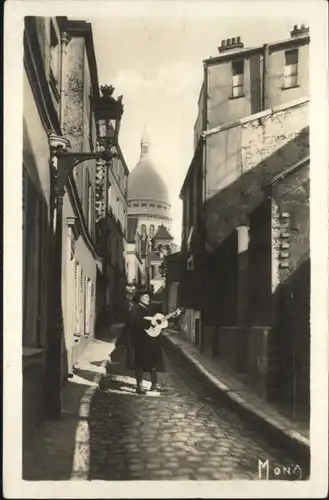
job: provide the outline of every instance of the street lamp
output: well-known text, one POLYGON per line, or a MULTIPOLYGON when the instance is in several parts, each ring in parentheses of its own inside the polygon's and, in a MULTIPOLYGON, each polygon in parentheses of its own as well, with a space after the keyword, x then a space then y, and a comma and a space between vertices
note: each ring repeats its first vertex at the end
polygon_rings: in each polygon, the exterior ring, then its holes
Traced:
POLYGON ((47 380, 46 407, 49 418, 61 419, 62 354, 63 329, 62 295, 62 248, 63 214, 63 200, 66 186, 68 182, 74 190, 75 185, 73 174, 74 169, 85 161, 96 159, 105 161, 107 168, 109 163, 118 154, 111 150, 117 143, 121 118, 123 113, 122 96, 116 100, 112 96, 114 88, 108 85, 101 87, 102 96, 92 100, 92 106, 96 121, 97 138, 99 146, 98 151, 86 152, 69 152, 70 143, 65 137, 57 135, 52 132, 48 134, 51 157, 52 175, 53 225, 51 285, 51 292, 49 318, 47 360, 47 380))

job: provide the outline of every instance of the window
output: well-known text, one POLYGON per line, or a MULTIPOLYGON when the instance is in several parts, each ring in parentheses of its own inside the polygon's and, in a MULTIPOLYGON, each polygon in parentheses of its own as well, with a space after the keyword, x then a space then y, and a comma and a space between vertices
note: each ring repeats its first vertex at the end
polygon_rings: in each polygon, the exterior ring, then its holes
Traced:
POLYGON ((134 207, 138 207, 139 205, 139 203, 133 203, 133 204, 134 207))
POLYGON ((92 305, 92 283, 90 279, 86 277, 86 297, 85 318, 85 335, 89 336, 91 329, 91 325, 92 305))
POLYGON ((285 52, 285 56, 284 77, 284 88, 288 88, 297 86, 298 80, 298 49, 294 49, 285 52))
POLYGON ((155 204, 153 203, 148 204, 151 206, 149 207, 155 207, 155 204))
POLYGON ((79 286, 80 284, 79 295, 79 300, 80 298, 79 307, 79 325, 80 329, 79 333, 81 334, 84 333, 85 329, 84 319, 85 299, 85 287, 84 274, 82 268, 80 271, 80 281, 79 286))
POLYGON ((122 227, 124 235, 125 237, 126 235, 126 221, 127 223, 126 211, 127 210, 123 209, 123 214, 122 227))
POLYGON ((80 325, 80 300, 81 302, 80 295, 80 280, 81 268, 78 262, 76 260, 75 265, 75 332, 76 336, 81 334, 80 325))
POLYGON ((241 61, 236 61, 232 62, 232 96, 233 98, 238 97, 240 97, 244 95, 243 89, 244 69, 244 60, 239 60, 241 61))
POLYGON ((159 204, 158 203, 157 208, 162 208, 162 206, 163 205, 159 204))
POLYGON ((90 182, 89 181, 88 190, 88 196, 87 213, 87 217, 88 231, 91 236, 93 234, 92 227, 92 187, 90 182))
POLYGON ((141 203, 142 208, 143 207, 147 207, 147 203, 141 203))
POLYGON ((112 187, 113 186, 109 185, 108 190, 108 198, 107 203, 108 201, 108 207, 112 207, 112 187))
POLYGON ((56 85, 58 85, 59 79, 59 43, 52 21, 50 24, 50 74, 53 81, 56 85))

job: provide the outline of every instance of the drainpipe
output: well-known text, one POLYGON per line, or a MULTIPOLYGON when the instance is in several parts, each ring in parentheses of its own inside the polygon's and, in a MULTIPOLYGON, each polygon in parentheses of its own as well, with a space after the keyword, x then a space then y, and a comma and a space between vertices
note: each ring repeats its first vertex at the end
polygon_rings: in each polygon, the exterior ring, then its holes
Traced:
POLYGON ((67 53, 66 50, 67 46, 71 39, 71 37, 66 31, 61 34, 61 44, 60 51, 61 49, 60 58, 60 92, 59 111, 59 115, 60 127, 63 133, 64 117, 64 100, 65 96, 64 79, 66 64, 66 57, 67 53))
MULTIPOLYGON (((206 218, 206 203, 205 205, 207 192, 206 189, 206 185, 207 167, 206 160, 207 162, 206 153, 206 138, 202 138, 202 159, 203 181, 203 235, 206 240, 205 226, 206 218)), ((208 65, 204 64, 204 83, 203 106, 203 116, 202 131, 206 131, 208 127, 208 75, 207 66, 208 65)))
MULTIPOLYGON (((200 268, 199 266, 204 264, 204 259, 203 257, 205 249, 205 244, 207 240, 206 228, 207 212, 206 207, 207 185, 207 138, 202 137, 201 149, 202 173, 203 186, 202 207, 202 229, 201 244, 203 248, 201 255, 201 262, 199 262, 198 267, 199 267, 198 271, 200 274, 200 268)), ((208 128, 208 69, 206 63, 204 63, 204 84, 203 107, 203 124, 202 128, 205 132, 208 128)), ((203 306, 202 299, 198 307, 200 316, 199 325, 200 331, 199 329, 200 344, 203 345, 202 325, 202 324, 203 306)), ((203 283, 202 285, 202 297, 203 295, 203 283)))
POLYGON ((268 44, 264 44, 263 49, 263 70, 262 91, 262 109, 260 110, 264 111, 267 107, 267 92, 268 84, 267 86, 268 74, 268 64, 269 48, 268 44))

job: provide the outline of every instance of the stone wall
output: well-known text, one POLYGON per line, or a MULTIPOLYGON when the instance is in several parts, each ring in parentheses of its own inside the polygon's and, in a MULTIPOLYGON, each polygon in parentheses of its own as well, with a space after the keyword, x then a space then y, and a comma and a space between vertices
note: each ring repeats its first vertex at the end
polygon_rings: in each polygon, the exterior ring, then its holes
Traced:
POLYGON ((273 205, 278 215, 277 225, 274 229, 273 261, 278 272, 272 281, 273 306, 276 313, 274 319, 277 347, 277 355, 280 368, 278 372, 278 385, 280 396, 285 402, 298 407, 303 406, 307 407, 309 403, 310 349, 310 281, 309 206, 309 164, 306 163, 297 170, 276 183, 272 189, 273 205))

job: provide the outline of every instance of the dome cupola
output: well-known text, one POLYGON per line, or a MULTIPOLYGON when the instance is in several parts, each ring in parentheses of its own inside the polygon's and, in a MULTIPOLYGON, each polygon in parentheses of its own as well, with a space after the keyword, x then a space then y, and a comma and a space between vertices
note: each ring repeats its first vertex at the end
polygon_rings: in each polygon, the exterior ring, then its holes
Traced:
POLYGON ((150 158, 149 152, 150 148, 150 140, 145 129, 141 141, 141 151, 140 160, 129 176, 128 181, 128 201, 137 200, 150 200, 158 202, 169 203, 168 189, 159 173, 157 172, 153 163, 150 158))

